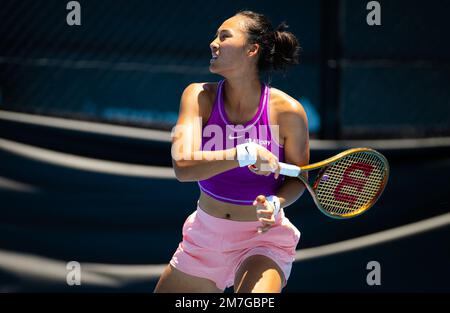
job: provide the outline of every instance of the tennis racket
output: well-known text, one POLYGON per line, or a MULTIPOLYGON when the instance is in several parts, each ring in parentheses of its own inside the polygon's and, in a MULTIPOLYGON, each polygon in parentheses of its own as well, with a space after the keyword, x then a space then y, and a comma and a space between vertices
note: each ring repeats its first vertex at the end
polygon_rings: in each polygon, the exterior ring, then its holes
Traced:
POLYGON ((387 183, 389 174, 389 165, 387 159, 380 153, 375 150, 368 148, 354 148, 342 152, 332 157, 320 162, 300 167, 280 162, 281 169, 280 174, 287 176, 299 178, 305 185, 314 200, 315 203, 321 212, 330 217, 340 219, 345 219, 355 217, 365 212, 374 205, 382 193, 387 183), (312 185, 300 174, 316 169, 320 170, 312 185))

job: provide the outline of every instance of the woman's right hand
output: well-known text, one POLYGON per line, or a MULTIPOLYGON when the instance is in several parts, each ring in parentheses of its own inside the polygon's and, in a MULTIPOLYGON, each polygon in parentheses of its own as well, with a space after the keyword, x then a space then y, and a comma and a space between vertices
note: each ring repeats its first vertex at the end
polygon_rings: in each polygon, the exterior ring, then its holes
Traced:
POLYGON ((275 179, 277 179, 279 175, 281 168, 279 164, 278 159, 274 154, 262 146, 256 144, 257 159, 256 163, 248 166, 251 171, 256 174, 261 175, 268 176, 272 173, 276 174, 275 175, 275 179))

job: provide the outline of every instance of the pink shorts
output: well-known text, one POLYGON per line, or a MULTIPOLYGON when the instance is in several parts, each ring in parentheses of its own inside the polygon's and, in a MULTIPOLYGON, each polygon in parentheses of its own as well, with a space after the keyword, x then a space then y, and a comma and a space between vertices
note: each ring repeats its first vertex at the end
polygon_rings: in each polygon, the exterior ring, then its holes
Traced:
POLYGON ((258 221, 234 221, 211 216, 197 206, 197 210, 192 213, 186 220, 182 228, 183 239, 180 243, 170 262, 172 266, 187 274, 208 279, 214 281, 217 287, 222 290, 233 285, 235 275, 241 263, 247 258, 254 255, 264 255, 273 260, 280 268, 284 274, 283 288, 285 286, 290 274, 295 255, 296 247, 300 238, 300 232, 285 216, 281 209, 275 224, 265 233, 259 235, 256 228, 262 224, 258 221))

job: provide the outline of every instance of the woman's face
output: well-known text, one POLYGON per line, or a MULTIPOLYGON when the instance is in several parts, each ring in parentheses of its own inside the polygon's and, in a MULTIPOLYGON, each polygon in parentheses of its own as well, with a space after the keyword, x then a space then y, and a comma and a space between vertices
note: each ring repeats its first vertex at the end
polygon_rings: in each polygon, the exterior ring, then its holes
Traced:
POLYGON ((223 75, 230 73, 239 73, 255 67, 257 50, 258 44, 247 44, 247 36, 245 32, 245 24, 244 24, 246 17, 237 15, 228 19, 220 26, 214 39, 210 45, 212 56, 209 67, 210 72, 223 75))

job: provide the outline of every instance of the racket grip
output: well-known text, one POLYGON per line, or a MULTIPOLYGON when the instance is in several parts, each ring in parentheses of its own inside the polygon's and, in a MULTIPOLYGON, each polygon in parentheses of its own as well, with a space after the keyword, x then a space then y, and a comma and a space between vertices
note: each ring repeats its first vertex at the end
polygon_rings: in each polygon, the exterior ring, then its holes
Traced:
POLYGON ((301 168, 297 166, 289 164, 283 163, 284 162, 279 162, 280 168, 281 166, 280 174, 283 175, 293 177, 297 177, 301 172, 301 168))

